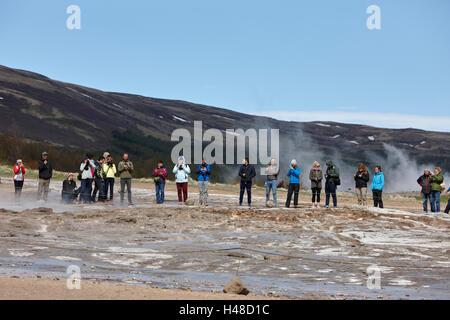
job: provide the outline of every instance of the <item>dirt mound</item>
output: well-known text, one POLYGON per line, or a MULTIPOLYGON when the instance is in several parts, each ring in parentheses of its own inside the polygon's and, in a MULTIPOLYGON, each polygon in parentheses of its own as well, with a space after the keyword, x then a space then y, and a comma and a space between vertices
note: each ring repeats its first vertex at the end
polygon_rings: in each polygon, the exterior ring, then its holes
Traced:
POLYGON ((238 276, 235 276, 226 284, 223 290, 224 293, 238 294, 241 295, 248 295, 250 292, 243 284, 241 280, 238 276))

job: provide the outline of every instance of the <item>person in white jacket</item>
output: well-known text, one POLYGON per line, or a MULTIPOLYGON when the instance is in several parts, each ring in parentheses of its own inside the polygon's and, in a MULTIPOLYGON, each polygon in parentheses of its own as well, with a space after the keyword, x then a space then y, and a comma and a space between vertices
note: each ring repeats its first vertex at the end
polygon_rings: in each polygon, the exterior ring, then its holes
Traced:
POLYGON ((177 189, 178 195, 178 199, 179 203, 183 203, 182 202, 186 203, 188 196, 188 176, 191 172, 189 166, 185 163, 185 159, 183 155, 178 158, 178 162, 179 163, 174 166, 173 172, 175 175, 177 189))
POLYGON ((88 154, 83 160, 80 166, 81 182, 80 202, 87 203, 92 201, 91 196, 92 192, 93 172, 95 167, 95 163, 92 158, 92 155, 88 154))

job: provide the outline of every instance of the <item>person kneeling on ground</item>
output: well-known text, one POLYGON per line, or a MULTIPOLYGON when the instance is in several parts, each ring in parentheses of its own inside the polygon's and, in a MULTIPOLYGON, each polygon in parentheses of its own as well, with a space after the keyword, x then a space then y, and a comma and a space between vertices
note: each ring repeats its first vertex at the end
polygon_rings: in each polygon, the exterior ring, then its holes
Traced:
POLYGON ((203 159, 201 164, 198 165, 197 171, 198 177, 199 199, 199 205, 203 205, 207 206, 208 188, 209 179, 210 171, 210 166, 207 164, 205 159, 203 159))
POLYGON ((166 179, 168 175, 165 167, 162 161, 159 161, 156 168, 154 170, 152 175, 154 178, 155 187, 156 199, 157 204, 162 204, 164 201, 164 191, 165 187, 166 179))
POLYGON ((300 175, 301 171, 300 167, 297 166, 297 163, 295 159, 293 159, 290 165, 290 169, 287 173, 287 177, 289 177, 290 178, 288 191, 287 198, 285 206, 289 209, 290 205, 293 192, 294 194, 294 206, 296 209, 298 205, 298 201, 300 186, 300 175))
POLYGON ((186 203, 188 196, 188 176, 191 172, 189 166, 185 163, 185 159, 183 155, 178 158, 178 164, 176 164, 173 170, 174 175, 175 174, 178 197, 179 204, 180 203, 186 203))
POLYGON ((376 166, 374 172, 375 170, 375 173, 372 182, 372 190, 374 203, 374 207, 376 207, 383 208, 382 191, 383 188, 385 183, 384 179, 384 175, 382 171, 380 166, 376 166))
POLYGON ((256 171, 253 165, 251 165, 250 166, 248 157, 244 158, 238 174, 241 179, 240 186, 239 206, 242 206, 245 190, 247 190, 247 194, 248 206, 251 207, 251 197, 252 179, 257 176, 256 175, 256 171))
POLYGON ((77 187, 76 183, 73 179, 73 174, 69 172, 67 179, 63 181, 63 185, 62 192, 61 197, 62 195, 62 199, 66 204, 72 203, 76 200, 80 191, 77 187))

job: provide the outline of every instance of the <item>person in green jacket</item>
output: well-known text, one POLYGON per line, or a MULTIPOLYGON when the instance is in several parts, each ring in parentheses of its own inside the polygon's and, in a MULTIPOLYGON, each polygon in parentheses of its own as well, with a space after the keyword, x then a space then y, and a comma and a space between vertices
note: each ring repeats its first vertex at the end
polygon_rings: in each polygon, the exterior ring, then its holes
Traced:
POLYGON ((430 194, 431 210, 433 212, 440 212, 440 195, 443 189, 441 185, 443 184, 444 180, 442 173, 442 171, 440 167, 436 167, 434 170, 434 175, 430 178, 431 184, 431 196, 430 194))
POLYGON ((123 204, 124 198, 125 185, 127 187, 128 205, 133 205, 131 195, 131 183, 132 175, 134 171, 134 167, 133 163, 129 160, 129 156, 126 152, 125 154, 124 152, 122 161, 119 162, 118 167, 118 173, 119 173, 121 189, 120 194, 120 198, 121 204, 123 204))

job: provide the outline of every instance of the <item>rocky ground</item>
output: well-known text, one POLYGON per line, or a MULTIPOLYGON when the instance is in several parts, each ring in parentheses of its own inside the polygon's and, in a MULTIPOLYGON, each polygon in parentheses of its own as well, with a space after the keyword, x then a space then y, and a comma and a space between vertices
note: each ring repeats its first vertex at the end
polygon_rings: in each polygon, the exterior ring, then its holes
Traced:
MULTIPOLYGON (((301 194, 301 205, 299 209, 265 208, 263 188, 254 189, 254 206, 250 208, 236 206, 238 186, 226 185, 213 185, 210 189, 210 206, 201 208, 196 204, 197 188, 193 183, 190 187, 191 199, 190 205, 177 205, 174 184, 168 183, 166 195, 167 203, 158 206, 154 200, 154 187, 152 183, 138 182, 134 184, 135 207, 119 207, 117 194, 115 204, 76 205, 66 206, 59 203, 60 181, 53 182, 50 201, 45 204, 35 202, 35 181, 27 181, 24 191, 22 207, 13 205, 12 184, 0 183, 1 200, 0 251, 0 277, 55 279, 66 282, 68 266, 80 267, 82 283, 125 284, 129 286, 191 290, 204 293, 204 298, 214 298, 214 292, 221 292, 228 281, 237 273, 250 292, 250 296, 304 298, 371 299, 393 299, 450 298, 450 217, 445 214, 422 214, 417 200, 403 195, 390 195, 385 197, 386 209, 356 207, 354 195, 343 193, 339 195, 340 204, 338 209, 311 209, 307 192, 301 194), (368 288, 367 283, 374 270, 380 271, 380 289, 368 288)), ((36 297, 45 291, 46 284, 33 286, 36 297)), ((107 298, 111 296, 98 290, 98 298, 107 298)), ((285 190, 280 190, 279 198, 285 200, 285 190)), ((0 297, 4 297, 6 288, 2 286, 0 297)), ((14 280, 8 284, 16 287, 14 280)))

